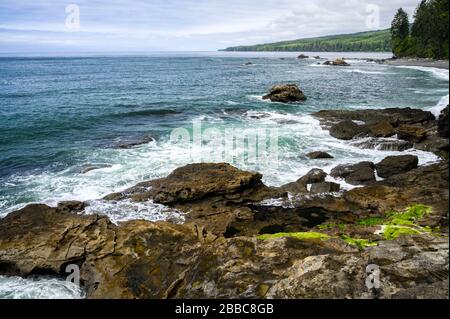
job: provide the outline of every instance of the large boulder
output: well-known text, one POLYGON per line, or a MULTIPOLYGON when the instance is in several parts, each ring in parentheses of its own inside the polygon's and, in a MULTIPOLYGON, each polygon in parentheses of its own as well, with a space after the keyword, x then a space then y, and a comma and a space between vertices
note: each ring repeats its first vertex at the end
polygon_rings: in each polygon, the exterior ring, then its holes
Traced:
POLYGON ((306 174, 300 178, 295 182, 289 183, 284 185, 279 188, 280 192, 285 192, 293 194, 307 194, 308 192, 307 185, 325 182, 327 175, 323 170, 315 168, 311 170, 306 174))
POLYGON ((321 183, 324 182, 327 175, 323 170, 319 169, 316 168, 311 170, 305 175, 296 182, 306 185, 317 183, 321 183))
POLYGON ((103 199, 108 201, 128 200, 139 202, 151 201, 166 205, 181 212, 186 213, 185 218, 188 222, 194 220, 212 232, 219 235, 224 233, 231 222, 238 218, 253 218, 252 212, 244 205, 249 202, 257 202, 269 198, 281 197, 285 195, 285 190, 265 186, 261 180, 261 174, 243 171, 225 163, 199 163, 185 166, 175 170, 165 178, 143 182, 122 192, 108 195, 103 199))
POLYGON ((417 156, 409 155, 405 155, 401 156, 391 156, 387 157, 379 163, 375 165, 378 175, 383 178, 387 178, 398 174, 405 173, 409 171, 418 167, 418 163, 419 161, 417 156))
POLYGON ((376 168, 372 162, 361 162, 356 164, 350 165, 340 165, 332 169, 330 175, 336 178, 342 178, 348 183, 352 185, 365 185, 370 184, 376 181, 374 170, 376 168))
POLYGON ((389 121, 384 120, 384 121, 379 122, 368 126, 369 131, 369 135, 373 137, 390 137, 396 134, 395 128, 393 127, 389 121))
POLYGON ((420 126, 412 125, 400 125, 397 131, 397 135, 399 139, 409 141, 415 143, 419 143, 423 141, 426 137, 427 133, 426 129, 420 126))
POLYGON ((439 136, 445 138, 449 138, 449 106, 447 106, 441 113, 438 120, 438 132, 439 136))
POLYGON ((296 84, 286 84, 282 85, 276 85, 272 87, 267 95, 263 96, 263 99, 266 100, 268 99, 273 102, 279 102, 284 103, 304 101, 307 99, 304 93, 300 90, 296 84))
POLYGON ((359 125, 354 122, 350 120, 346 120, 338 123, 334 125, 330 128, 330 135, 338 139, 345 140, 350 140, 358 136, 362 136, 367 134, 368 130, 366 126, 362 125, 359 125))
POLYGON ((207 163, 197 163, 184 166, 173 171, 171 174, 164 178, 141 183, 118 194, 112 194, 105 197, 106 200, 115 200, 128 197, 135 201, 144 201, 150 199, 157 203, 168 204, 179 203, 203 199, 208 196, 223 195, 232 194, 248 188, 258 187, 262 185, 261 179, 262 174, 242 171, 228 164, 224 163, 211 164, 207 163))

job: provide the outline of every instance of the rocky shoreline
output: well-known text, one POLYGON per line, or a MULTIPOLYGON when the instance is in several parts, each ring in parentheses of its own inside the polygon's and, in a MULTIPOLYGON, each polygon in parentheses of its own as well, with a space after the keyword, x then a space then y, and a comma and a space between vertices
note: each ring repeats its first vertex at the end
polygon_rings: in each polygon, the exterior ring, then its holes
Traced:
POLYGON ((431 67, 443 69, 449 69, 449 61, 447 60, 435 60, 431 59, 411 58, 399 58, 395 59, 388 59, 381 62, 385 64, 397 66, 405 66, 426 67, 431 67))
MULTIPOLYGON (((242 171, 228 164, 198 163, 179 168, 165 178, 144 182, 122 192, 108 195, 102 200, 114 202, 126 201, 159 203, 182 213, 185 219, 184 224, 139 220, 113 224, 106 216, 83 214, 88 203, 78 202, 61 202, 56 208, 35 203, 8 215, 0 221, 0 275, 29 277, 38 275, 65 276, 66 265, 77 264, 81 272, 81 282, 88 298, 448 298, 448 182, 448 106, 437 120, 430 112, 410 109, 393 109, 350 111, 324 111, 313 114, 332 135, 362 145, 382 145, 387 137, 409 146, 434 152, 441 157, 441 161, 425 166, 418 166, 417 158, 410 155, 389 157, 379 163, 366 162, 335 167, 330 174, 336 180, 359 186, 350 190, 341 190, 339 183, 329 181, 327 174, 318 167, 292 183, 278 187, 270 187, 264 184, 260 173, 242 171), (366 287, 368 265, 376 265, 380 271, 380 287, 366 287)), ((312 156, 333 156, 319 151, 312 156)))

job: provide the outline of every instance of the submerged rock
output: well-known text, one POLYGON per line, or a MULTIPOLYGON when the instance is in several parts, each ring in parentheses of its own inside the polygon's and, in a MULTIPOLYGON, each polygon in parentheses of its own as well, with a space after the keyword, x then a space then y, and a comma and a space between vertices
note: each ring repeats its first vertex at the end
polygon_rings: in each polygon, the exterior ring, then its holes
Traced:
POLYGON ((336 167, 332 170, 330 175, 336 178, 342 178, 348 183, 354 185, 366 185, 372 183, 376 181, 374 170, 375 170, 375 165, 371 162, 361 162, 361 163, 350 165, 340 165, 336 167))
POLYGON ((414 144, 411 142, 398 140, 388 139, 390 140, 383 139, 371 138, 366 140, 356 141, 351 144, 358 147, 365 149, 374 149, 382 151, 397 151, 401 152, 410 149, 414 147, 414 144))
POLYGON ((391 156, 387 157, 382 161, 376 165, 377 174, 383 178, 391 177, 391 176, 407 172, 418 167, 418 161, 419 161, 417 156, 409 155, 405 155, 403 156, 391 156))
POLYGON ((117 148, 124 149, 130 149, 135 147, 138 146, 150 143, 151 142, 155 141, 155 139, 154 138, 150 136, 146 136, 138 139, 132 139, 128 141, 122 142, 120 142, 117 146, 117 148))
POLYGON ((303 92, 300 90, 296 84, 285 84, 283 85, 276 85, 272 87, 267 95, 263 96, 264 101, 265 100, 269 99, 273 102, 279 102, 284 103, 304 101, 307 99, 303 92))
POLYGON ((329 154, 329 153, 321 151, 316 151, 314 152, 308 153, 306 156, 311 159, 330 159, 335 158, 329 154))
POLYGON ((80 175, 81 174, 85 174, 91 171, 101 169, 108 168, 112 167, 112 165, 106 164, 85 164, 87 165, 83 165, 79 170, 80 175))
POLYGON ((301 59, 305 59, 309 58, 309 56, 302 54, 301 54, 296 58, 301 59))
POLYGON ((324 65, 339 66, 350 66, 349 62, 348 64, 344 59, 336 59, 333 61, 328 61, 324 62, 324 65))

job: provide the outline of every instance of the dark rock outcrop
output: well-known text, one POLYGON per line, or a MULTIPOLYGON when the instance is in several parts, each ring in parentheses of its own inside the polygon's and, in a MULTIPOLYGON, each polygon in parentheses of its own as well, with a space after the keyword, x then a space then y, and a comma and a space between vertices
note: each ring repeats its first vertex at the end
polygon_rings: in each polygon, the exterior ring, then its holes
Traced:
POLYGON ((325 182, 325 178, 327 177, 327 173, 320 169, 312 169, 305 175, 300 178, 295 182, 289 183, 280 187, 279 189, 280 193, 303 194, 308 194, 307 185, 316 183, 320 183, 325 182))
POLYGON ((336 178, 342 178, 348 183, 354 185, 366 185, 375 182, 376 180, 374 172, 375 167, 372 162, 359 162, 361 163, 350 165, 340 165, 336 167, 332 170, 330 175, 336 178))
POLYGON ((449 106, 447 106, 441 113, 438 120, 438 130, 439 136, 445 138, 449 138, 449 106))
MULTIPOLYGON (((353 145, 365 148, 374 148, 372 145, 381 150, 403 150, 414 147, 421 150, 432 152, 444 159, 449 159, 449 140, 439 135, 439 123, 431 112, 418 109, 404 108, 386 108, 388 109, 348 110, 328 110, 320 111, 314 114, 315 117, 319 118, 321 125, 324 129, 330 130, 330 134, 335 137, 343 140, 355 139, 353 145), (392 127, 397 134, 399 139, 386 139, 392 135, 392 127), (357 140, 368 136, 373 137, 369 140, 357 140), (359 122, 352 124, 350 121, 359 122)), ((445 131, 445 125, 442 121, 442 130, 445 131)))
POLYGON ((348 64, 344 59, 336 59, 333 61, 328 61, 324 62, 324 65, 337 66, 350 66, 349 62, 348 64))
POLYGON ((213 233, 222 234, 231 222, 237 218, 245 218, 248 213, 251 217, 251 212, 245 205, 246 203, 261 201, 267 198, 276 198, 285 194, 285 190, 266 187, 261 180, 262 174, 242 171, 226 163, 210 164, 206 163, 188 165, 175 170, 165 178, 144 182, 122 192, 109 195, 103 199, 108 200, 120 200, 127 199, 138 202, 151 200, 157 203, 165 204, 178 210, 190 213, 186 217, 187 221, 195 219, 198 224, 206 227, 213 233))
POLYGON ((431 112, 418 109, 406 108, 387 108, 385 109, 375 109, 353 110, 325 110, 314 113, 314 116, 320 119, 322 123, 325 127, 329 127, 330 123, 335 123, 346 120, 349 121, 361 121, 368 125, 376 124, 387 120, 392 126, 397 127, 402 124, 417 124, 435 120, 434 116, 431 112))
POLYGON ((316 183, 311 185, 310 193, 313 194, 321 194, 339 192, 340 190, 340 184, 335 183, 331 182, 323 182, 321 183, 316 183))
POLYGON ((311 159, 331 159, 334 157, 329 154, 329 153, 321 151, 317 151, 309 153, 306 156, 311 159))
POLYGON ((306 185, 316 183, 320 183, 324 182, 327 175, 323 170, 319 169, 312 169, 304 176, 300 178, 300 179, 296 182, 301 183, 306 185))
POLYGON ((422 127, 414 125, 400 125, 398 129, 397 130, 397 135, 399 139, 409 141, 415 143, 419 143, 423 141, 426 138, 427 130, 422 127))
POLYGON ((304 101, 307 99, 304 93, 300 90, 296 84, 286 84, 282 85, 275 85, 269 90, 269 94, 263 96, 263 99, 266 100, 268 99, 273 102, 277 102, 284 103, 304 101))
POLYGON ((396 134, 395 128, 388 122, 390 121, 382 121, 368 126, 369 131, 369 135, 373 137, 390 137, 396 134))
POLYGON ((144 136, 144 137, 133 139, 125 140, 120 142, 116 147, 122 149, 129 149, 155 141, 155 138, 154 138, 150 136, 144 136))
MULTIPOLYGON (((31 276, 35 275, 66 276, 66 265, 77 264, 81 272, 81 282, 88 298, 361 298, 448 298, 448 183, 449 179, 448 160, 431 165, 417 168, 372 184, 347 191, 336 197, 329 194, 288 198, 277 188, 270 188, 261 183, 261 174, 241 171, 226 164, 193 164, 176 170, 166 178, 143 183, 124 192, 107 196, 113 199, 125 199, 139 201, 160 199, 186 213, 186 224, 176 225, 166 222, 130 221, 114 225, 104 216, 82 214, 86 204, 78 202, 64 202, 53 208, 45 205, 30 205, 0 220, 0 275, 31 276), (387 240, 377 233, 378 226, 362 226, 359 222, 363 216, 384 218, 387 212, 404 210, 407 206, 418 203, 431 206, 431 212, 416 222, 418 226, 429 226, 439 233, 422 232, 415 235, 404 235, 392 240, 387 240), (371 290, 366 285, 366 266, 376 263, 381 273, 379 290, 371 290), (360 247, 351 242, 360 238, 369 238, 372 247, 360 247), (320 238, 311 233, 303 239, 290 232, 323 231, 320 238), (262 203, 265 199, 286 201, 286 205, 262 203), (271 237, 257 236, 264 234, 276 234, 281 232, 289 233, 271 237)), ((297 182, 320 188, 326 175, 323 171, 313 170, 297 182)))
POLYGON ((448 239, 427 235, 401 237, 392 241, 381 241, 378 246, 362 251, 337 238, 302 240, 286 237, 263 240, 253 237, 219 238, 193 225, 174 225, 162 222, 130 221, 117 226, 110 223, 105 217, 62 214, 44 206, 20 211, 0 221, 0 252, 1 272, 28 275, 39 273, 63 275, 66 265, 77 264, 81 271, 81 279, 88 298, 281 298, 389 298, 405 296, 419 297, 425 294, 432 297, 448 297, 448 288, 444 284, 448 279, 448 239), (377 292, 367 288, 365 282, 367 277, 366 268, 370 264, 378 265, 382 274, 380 288, 377 292), (432 291, 432 287, 441 287, 438 291, 432 291), (30 241, 25 241, 18 235, 22 235, 30 241))
POLYGON ((357 141, 355 141, 351 144, 363 149, 376 149, 382 151, 399 151, 401 152, 413 148, 414 144, 411 142, 399 140, 388 139, 384 139, 370 138, 372 139, 357 141))
POLYGON ((296 58, 301 59, 306 59, 310 57, 304 54, 301 54, 296 58))
POLYGON ((393 176, 398 174, 405 173, 409 171, 418 167, 418 157, 411 155, 405 155, 401 156, 389 156, 379 163, 375 165, 377 173, 380 177, 385 178, 393 176))
POLYGON ((343 140, 350 140, 358 136, 363 136, 367 134, 368 130, 366 126, 364 125, 359 125, 350 120, 346 120, 333 125, 330 129, 330 135, 336 138, 343 140))

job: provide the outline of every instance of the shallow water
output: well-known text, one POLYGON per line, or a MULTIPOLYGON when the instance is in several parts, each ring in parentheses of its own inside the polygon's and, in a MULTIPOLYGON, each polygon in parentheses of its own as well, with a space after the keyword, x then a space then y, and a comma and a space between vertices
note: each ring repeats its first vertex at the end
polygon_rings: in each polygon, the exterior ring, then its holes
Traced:
MULTIPOLYGON (((202 129, 217 128, 222 135, 226 130, 235 129, 237 133, 276 130, 278 137, 278 160, 262 160, 252 163, 246 160, 244 148, 237 148, 235 159, 229 162, 243 169, 260 171, 268 185, 279 185, 296 180, 313 167, 321 167, 327 171, 339 164, 368 160, 376 162, 397 152, 359 149, 348 142, 333 139, 310 114, 322 109, 346 109, 408 107, 433 110, 436 115, 448 100, 448 71, 428 68, 387 66, 356 60, 363 57, 383 58, 389 55, 372 53, 328 53, 320 55, 330 57, 350 56, 352 66, 347 68, 317 66, 325 60, 297 60, 294 53, 214 53, 155 54, 148 56, 121 56, 0 58, 0 217, 31 202, 42 202, 53 205, 62 200, 89 200, 93 206, 85 213, 100 212, 108 214, 115 221, 143 218, 150 220, 173 219, 182 222, 183 215, 152 203, 134 204, 120 201, 115 207, 98 199, 109 193, 129 187, 141 181, 165 176, 177 167, 200 160, 215 160, 204 155, 217 155, 217 141, 220 136, 188 148, 184 145, 169 142, 172 129, 185 128, 192 133, 194 120, 201 123, 202 129), (284 82, 297 83, 309 98, 306 102, 286 105, 264 101, 260 98, 271 85, 284 82), (315 150, 324 150, 336 157, 332 160, 309 160, 304 155, 315 150), (117 148, 120 144, 136 142, 151 135, 154 141, 129 149, 117 148), (86 172, 85 167, 100 167, 86 172)), ((433 154, 415 150, 405 152, 418 155, 422 164, 437 160, 433 154)), ((0 282, 0 297, 6 295, 1 288, 6 279, 0 282)))

